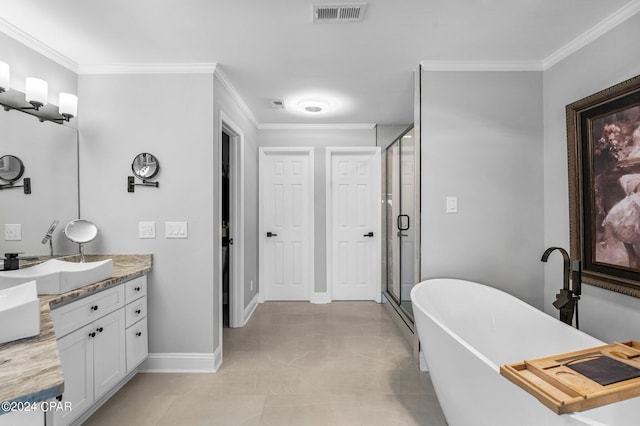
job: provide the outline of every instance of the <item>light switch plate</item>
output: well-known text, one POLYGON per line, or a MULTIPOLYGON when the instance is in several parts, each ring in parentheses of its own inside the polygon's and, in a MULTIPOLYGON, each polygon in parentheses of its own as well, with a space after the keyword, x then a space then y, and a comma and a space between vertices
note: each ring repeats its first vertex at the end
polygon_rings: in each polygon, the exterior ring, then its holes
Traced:
POLYGON ((458 211, 458 200, 456 196, 447 196, 446 199, 446 213, 457 213, 458 211))
POLYGON ((180 239, 184 239, 188 238, 188 229, 187 222, 165 222, 165 237, 167 238, 180 239))
POLYGON ((139 222, 139 238, 142 239, 151 239, 156 238, 156 231, 155 222, 151 221, 152 222, 139 222))
POLYGON ((22 240, 21 229, 21 224, 5 224, 5 241, 20 241, 22 240))

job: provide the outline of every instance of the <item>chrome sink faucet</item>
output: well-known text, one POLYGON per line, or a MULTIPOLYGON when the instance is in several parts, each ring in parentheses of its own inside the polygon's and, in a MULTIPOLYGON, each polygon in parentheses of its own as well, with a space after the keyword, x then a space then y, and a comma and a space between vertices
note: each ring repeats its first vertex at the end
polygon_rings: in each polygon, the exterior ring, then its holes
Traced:
POLYGON ((50 256, 53 257, 53 254, 52 235, 57 226, 59 222, 56 218, 52 223, 48 229, 46 234, 42 240, 42 244, 46 244, 48 241, 50 248, 50 256))

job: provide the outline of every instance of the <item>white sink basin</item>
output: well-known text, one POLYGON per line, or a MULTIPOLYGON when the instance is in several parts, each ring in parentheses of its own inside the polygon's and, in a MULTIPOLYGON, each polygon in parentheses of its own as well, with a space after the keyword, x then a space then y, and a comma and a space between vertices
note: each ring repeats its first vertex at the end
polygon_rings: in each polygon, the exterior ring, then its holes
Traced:
POLYGON ((26 283, 14 286, 0 291, 0 322, 3 326, 0 329, 0 344, 23 338, 34 336, 40 334, 40 304, 37 294, 35 281, 31 281, 26 283))
POLYGON ((0 289, 5 288, 33 280, 37 281, 37 294, 61 294, 75 289, 80 287, 107 279, 112 276, 112 259, 102 260, 104 261, 82 263, 70 262, 53 259, 31 267, 12 271, 6 271, 0 272, 0 289))

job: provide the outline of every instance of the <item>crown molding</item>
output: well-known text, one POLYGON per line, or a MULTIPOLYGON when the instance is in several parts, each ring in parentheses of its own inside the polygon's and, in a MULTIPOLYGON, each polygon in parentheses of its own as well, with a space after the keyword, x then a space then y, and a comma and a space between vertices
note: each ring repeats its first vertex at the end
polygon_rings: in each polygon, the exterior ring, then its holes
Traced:
POLYGON ((370 130, 376 127, 376 123, 355 123, 333 124, 306 124, 284 123, 261 123, 256 127, 260 130, 370 130))
POLYGON ((147 64, 137 63, 123 64, 83 64, 78 67, 78 74, 83 75, 87 75, 98 74, 102 75, 109 74, 196 74, 200 73, 205 74, 210 74, 214 73, 217 67, 217 63, 153 63, 147 64))
POLYGON ((238 105, 245 115, 251 122, 255 127, 260 126, 255 116, 244 100, 225 74, 222 70, 220 66, 215 66, 214 74, 218 79, 222 85, 229 92, 231 96, 238 105))
POLYGON ((542 62, 538 61, 429 61, 425 60, 420 62, 422 69, 426 71, 511 71, 542 71, 542 62))
POLYGON ((546 70, 590 43, 594 41, 606 33, 619 25, 639 12, 640 12, 640 0, 634 0, 613 13, 578 37, 568 43, 546 58, 542 62, 543 70, 546 70))
POLYGON ((75 73, 78 73, 78 63, 63 55, 59 52, 13 25, 0 17, 0 31, 6 35, 23 44, 27 47, 69 70, 75 73))

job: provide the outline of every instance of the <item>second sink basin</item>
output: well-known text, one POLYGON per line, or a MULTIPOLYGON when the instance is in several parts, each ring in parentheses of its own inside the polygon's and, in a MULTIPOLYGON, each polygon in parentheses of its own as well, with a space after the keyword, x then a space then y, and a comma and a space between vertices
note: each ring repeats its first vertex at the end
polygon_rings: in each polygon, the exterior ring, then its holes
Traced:
POLYGON ((107 279, 112 276, 112 259, 102 260, 104 261, 82 263, 70 262, 53 259, 27 268, 11 271, 4 271, 0 272, 0 289, 6 288, 29 281, 34 280, 37 282, 37 290, 38 294, 61 294, 75 289, 80 287, 107 279))

